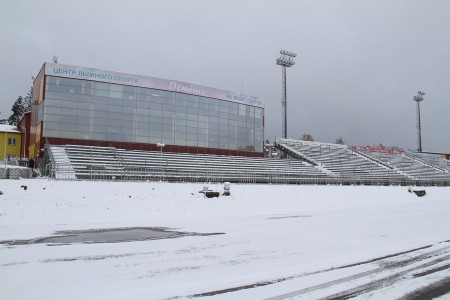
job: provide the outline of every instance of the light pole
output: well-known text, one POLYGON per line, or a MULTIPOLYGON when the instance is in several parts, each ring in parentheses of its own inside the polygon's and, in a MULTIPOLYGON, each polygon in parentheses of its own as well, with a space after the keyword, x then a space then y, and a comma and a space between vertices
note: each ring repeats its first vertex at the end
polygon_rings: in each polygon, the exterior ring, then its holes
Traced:
POLYGON ((162 181, 163 173, 163 167, 162 152, 164 146, 165 148, 165 144, 163 143, 157 143, 157 146, 160 147, 160 158, 161 170, 160 181, 162 181))
POLYGON ((276 59, 276 64, 282 66, 282 100, 281 98, 282 106, 282 136, 285 140, 287 137, 287 105, 286 100, 287 102, 286 87, 286 67, 290 67, 294 65, 295 63, 292 59, 297 56, 297 54, 289 51, 281 50, 280 52, 281 56, 280 57, 276 59))
POLYGON ((424 100, 423 97, 425 94, 424 92, 420 91, 418 91, 418 95, 413 97, 413 100, 416 101, 417 105, 417 109, 416 114, 417 114, 416 118, 417 118, 416 122, 417 132, 417 152, 422 152, 421 130, 420 111, 420 102, 424 100))

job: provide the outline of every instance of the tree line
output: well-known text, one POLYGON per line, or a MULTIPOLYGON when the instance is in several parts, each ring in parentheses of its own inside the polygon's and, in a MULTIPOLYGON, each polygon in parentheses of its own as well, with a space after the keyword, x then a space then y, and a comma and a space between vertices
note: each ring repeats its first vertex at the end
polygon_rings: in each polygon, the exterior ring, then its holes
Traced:
POLYGON ((0 124, 3 124, 8 123, 9 125, 13 125, 17 126, 21 116, 25 113, 31 111, 31 109, 33 98, 33 88, 31 87, 27 93, 26 97, 19 96, 15 101, 12 106, 11 110, 12 112, 10 116, 6 119, 0 119, 0 124))

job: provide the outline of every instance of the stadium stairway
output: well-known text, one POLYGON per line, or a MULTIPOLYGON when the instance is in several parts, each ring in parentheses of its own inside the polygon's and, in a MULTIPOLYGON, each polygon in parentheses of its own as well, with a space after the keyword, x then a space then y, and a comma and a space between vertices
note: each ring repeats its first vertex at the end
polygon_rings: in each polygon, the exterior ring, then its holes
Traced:
POLYGON ((72 180, 77 179, 75 170, 71 163, 71 162, 64 148, 56 146, 50 146, 46 148, 47 152, 51 161, 53 165, 52 169, 53 173, 51 176, 57 179, 61 179, 72 180))

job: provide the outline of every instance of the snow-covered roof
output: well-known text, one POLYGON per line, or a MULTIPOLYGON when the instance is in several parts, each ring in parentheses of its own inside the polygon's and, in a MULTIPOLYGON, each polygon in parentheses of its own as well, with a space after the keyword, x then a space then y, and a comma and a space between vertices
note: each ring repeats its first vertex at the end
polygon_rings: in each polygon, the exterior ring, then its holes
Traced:
POLYGON ((17 127, 13 125, 1 124, 0 125, 0 132, 16 133, 20 133, 20 132, 17 127))

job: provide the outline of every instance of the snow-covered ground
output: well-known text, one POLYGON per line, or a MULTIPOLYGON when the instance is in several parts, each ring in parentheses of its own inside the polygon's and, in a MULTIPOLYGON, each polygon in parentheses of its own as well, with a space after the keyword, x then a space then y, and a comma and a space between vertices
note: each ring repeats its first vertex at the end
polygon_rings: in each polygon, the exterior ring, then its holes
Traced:
MULTIPOLYGON (((0 244, 0 299, 187 299, 192 297, 223 299, 317 299, 330 296, 353 295, 361 299, 395 299, 450 277, 450 187, 426 187, 427 196, 420 198, 408 191, 408 187, 266 185, 231 185, 231 197, 207 198, 199 192, 205 184, 144 183, 61 181, 33 180, 0 180, 0 241, 26 240, 52 236, 58 231, 134 227, 166 227, 176 231, 225 234, 188 236, 165 239, 112 243, 30 244, 22 245, 0 244)), ((223 185, 207 184, 211 189, 223 192, 223 185)), ((449 294, 440 297, 448 300, 449 294)))

